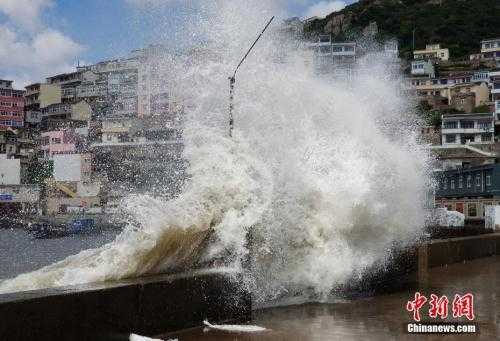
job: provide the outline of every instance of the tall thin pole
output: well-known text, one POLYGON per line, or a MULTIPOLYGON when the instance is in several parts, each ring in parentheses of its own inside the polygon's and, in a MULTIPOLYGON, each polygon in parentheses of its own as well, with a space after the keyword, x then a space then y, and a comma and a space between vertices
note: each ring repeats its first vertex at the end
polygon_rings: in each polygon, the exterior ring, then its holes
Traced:
POLYGON ((234 106, 234 91, 235 81, 235 77, 233 76, 234 77, 229 77, 230 85, 230 89, 229 108, 229 136, 232 137, 232 133, 234 124, 233 114, 234 106))
POLYGON ((417 29, 418 28, 414 28, 412 32, 413 33, 413 37, 412 42, 413 50, 415 50, 415 33, 417 29))
POLYGON ((276 16, 273 16, 268 22, 262 31, 254 42, 249 49, 235 69, 233 75, 229 78, 230 86, 229 109, 229 136, 232 137, 232 135, 234 124, 233 112, 234 110, 234 91, 236 80, 236 76, 237 72, 240 67, 244 62, 255 46, 272 22, 276 16))

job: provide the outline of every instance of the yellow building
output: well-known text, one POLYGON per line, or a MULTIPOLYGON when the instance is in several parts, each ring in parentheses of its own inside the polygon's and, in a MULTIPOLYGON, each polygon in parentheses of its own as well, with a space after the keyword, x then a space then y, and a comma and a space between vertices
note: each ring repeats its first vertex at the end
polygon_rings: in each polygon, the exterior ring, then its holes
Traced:
POLYGON ((441 48, 440 44, 427 44, 425 50, 416 50, 412 53, 414 53, 414 59, 418 60, 423 59, 438 59, 442 61, 448 61, 450 56, 449 51, 449 49, 445 48, 441 48))

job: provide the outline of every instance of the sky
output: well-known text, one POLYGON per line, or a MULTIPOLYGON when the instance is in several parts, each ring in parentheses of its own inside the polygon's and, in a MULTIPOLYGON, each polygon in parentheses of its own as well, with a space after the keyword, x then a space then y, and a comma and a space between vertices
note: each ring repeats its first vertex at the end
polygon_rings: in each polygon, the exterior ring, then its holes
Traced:
MULTIPOLYGON (((0 0, 0 79, 13 79, 15 88, 21 88, 28 84, 41 81, 48 76, 71 71, 78 64, 87 64, 127 55, 131 50, 143 47, 162 39, 157 33, 176 35, 181 34, 173 29, 180 26, 180 21, 195 10, 189 6, 190 0, 0 0), (162 6, 161 17, 157 14, 161 11, 150 10, 156 6, 162 6)), ((287 10, 289 15, 305 18, 313 16, 324 16, 334 11, 337 11, 358 0, 287 0, 287 10)))

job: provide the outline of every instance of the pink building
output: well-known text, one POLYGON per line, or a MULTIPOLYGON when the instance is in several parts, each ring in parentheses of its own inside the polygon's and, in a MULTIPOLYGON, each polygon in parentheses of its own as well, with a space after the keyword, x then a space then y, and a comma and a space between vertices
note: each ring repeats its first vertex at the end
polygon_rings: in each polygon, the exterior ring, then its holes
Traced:
POLYGON ((74 154, 78 152, 79 148, 82 144, 82 137, 74 132, 73 130, 61 130, 57 131, 53 131, 47 132, 41 134, 42 138, 42 142, 41 149, 43 153, 43 158, 50 159, 56 154, 74 154))

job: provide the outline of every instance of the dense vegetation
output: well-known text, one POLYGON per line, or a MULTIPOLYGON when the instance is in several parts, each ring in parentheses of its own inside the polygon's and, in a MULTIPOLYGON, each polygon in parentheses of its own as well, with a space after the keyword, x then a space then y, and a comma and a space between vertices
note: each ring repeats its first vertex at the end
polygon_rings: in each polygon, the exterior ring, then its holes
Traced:
POLYGON ((348 20, 348 24, 336 38, 343 39, 354 37, 373 21, 377 23, 381 37, 395 37, 399 40, 402 56, 410 57, 413 43, 413 30, 415 30, 415 45, 416 49, 425 48, 425 43, 441 43, 444 47, 448 47, 453 58, 460 58, 465 57, 472 53, 478 53, 480 49, 480 41, 484 39, 500 37, 500 0, 360 0, 359 2, 347 7, 339 13, 333 13, 323 19, 313 21, 306 30, 306 34, 311 34, 328 31, 327 24, 333 17, 343 14, 348 20))

